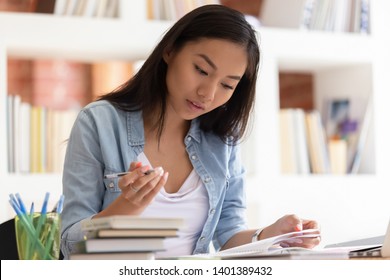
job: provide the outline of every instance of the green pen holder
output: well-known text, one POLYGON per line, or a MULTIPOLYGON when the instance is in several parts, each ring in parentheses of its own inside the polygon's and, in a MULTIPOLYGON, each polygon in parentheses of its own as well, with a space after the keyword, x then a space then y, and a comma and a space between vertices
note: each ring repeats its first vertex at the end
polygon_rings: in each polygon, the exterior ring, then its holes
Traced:
POLYGON ((61 221, 59 213, 50 212, 42 216, 41 213, 34 213, 33 215, 25 214, 23 218, 16 216, 15 219, 15 227, 17 246, 19 258, 21 260, 58 260, 60 253, 60 225, 61 221))

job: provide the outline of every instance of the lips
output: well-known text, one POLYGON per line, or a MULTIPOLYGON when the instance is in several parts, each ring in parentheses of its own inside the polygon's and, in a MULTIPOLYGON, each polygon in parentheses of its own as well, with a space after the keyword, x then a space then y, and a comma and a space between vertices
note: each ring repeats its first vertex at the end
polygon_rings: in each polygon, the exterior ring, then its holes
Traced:
POLYGON ((193 102, 189 100, 187 100, 188 103, 191 108, 195 110, 203 110, 201 111, 205 110, 204 106, 201 103, 193 102))

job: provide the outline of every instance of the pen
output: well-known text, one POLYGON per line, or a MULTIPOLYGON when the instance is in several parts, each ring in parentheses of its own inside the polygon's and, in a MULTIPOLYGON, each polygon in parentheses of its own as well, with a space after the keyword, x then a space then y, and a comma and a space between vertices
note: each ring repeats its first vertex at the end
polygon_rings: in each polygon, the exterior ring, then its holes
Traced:
MULTIPOLYGON (((130 173, 131 172, 119 172, 121 173, 116 173, 108 174, 104 175, 104 178, 107 179, 111 179, 121 177, 130 173)), ((145 171, 144 174, 144 175, 148 175, 152 173, 153 172, 155 171, 152 169, 145 171)))
POLYGON ((59 214, 61 214, 63 209, 64 197, 64 195, 61 195, 59 200, 58 205, 56 209, 56 212, 59 214))

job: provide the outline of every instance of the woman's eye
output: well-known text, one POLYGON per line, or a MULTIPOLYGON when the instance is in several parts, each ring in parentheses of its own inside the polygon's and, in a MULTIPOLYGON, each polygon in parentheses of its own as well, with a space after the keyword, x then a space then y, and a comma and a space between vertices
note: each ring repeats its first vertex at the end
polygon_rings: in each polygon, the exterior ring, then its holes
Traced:
POLYGON ((201 74, 206 76, 209 74, 206 72, 198 66, 196 65, 195 64, 195 69, 201 74))
POLYGON ((227 84, 222 83, 222 87, 229 90, 233 90, 234 88, 234 87, 227 84))

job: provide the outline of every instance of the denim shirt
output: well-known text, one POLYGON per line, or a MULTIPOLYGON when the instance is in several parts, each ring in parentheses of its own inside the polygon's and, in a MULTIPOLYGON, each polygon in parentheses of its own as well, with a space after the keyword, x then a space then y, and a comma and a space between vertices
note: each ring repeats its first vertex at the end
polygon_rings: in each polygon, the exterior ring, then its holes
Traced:
MULTIPOLYGON (((127 171, 130 165, 144 149, 144 132, 142 112, 126 112, 115 107, 107 101, 98 101, 90 104, 80 111, 71 132, 68 143, 65 159, 63 177, 63 192, 65 196, 64 210, 62 214, 61 248, 65 258, 69 258, 69 253, 73 251, 75 243, 82 240, 84 235, 80 225, 82 220, 89 219, 112 203, 121 193, 118 183, 118 179, 104 179, 105 174, 127 171)), ((219 137, 212 133, 202 131, 199 127, 199 121, 194 119, 184 141, 189 158, 195 170, 200 177, 208 193, 209 201, 209 214, 194 248, 193 254, 209 252, 209 246, 213 241, 214 249, 219 250, 234 234, 247 228, 245 216, 244 170, 239 157, 239 147, 225 144, 219 137)), ((197 209, 193 209, 195 215, 197 209)))

